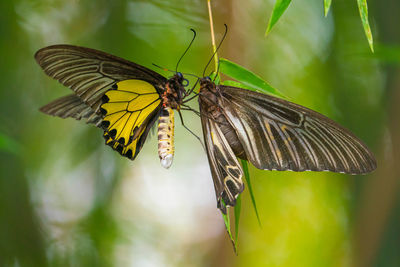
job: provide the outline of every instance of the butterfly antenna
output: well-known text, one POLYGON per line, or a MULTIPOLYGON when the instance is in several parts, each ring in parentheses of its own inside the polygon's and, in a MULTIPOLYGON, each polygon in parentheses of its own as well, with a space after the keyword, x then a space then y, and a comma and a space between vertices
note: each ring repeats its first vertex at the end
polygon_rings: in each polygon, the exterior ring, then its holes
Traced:
POLYGON ((158 68, 159 68, 164 71, 167 71, 175 73, 175 71, 168 69, 154 63, 152 63, 152 65, 158 68))
MULTIPOLYGON (((190 111, 194 113, 196 115, 200 117, 203 116, 211 120, 220 125, 230 125, 230 124, 226 122, 222 122, 218 121, 211 117, 203 113, 201 113, 198 111, 193 109, 187 105, 180 105, 183 106, 179 109, 181 110, 190 111)), ((197 96, 200 94, 195 95, 197 96)))
MULTIPOLYGON (((225 32, 218 46, 217 47, 217 48, 208 62, 203 72, 203 78, 205 75, 206 70, 213 59, 215 55, 216 55, 224 40, 227 34, 228 28, 229 27, 225 24, 224 23, 225 28, 225 32)), ((218 65, 218 70, 219 68, 219 63, 218 65)))
MULTIPOLYGON (((165 68, 154 63, 152 63, 152 65, 164 71, 167 71, 171 72, 176 73, 176 71, 165 68)), ((200 77, 194 74, 188 73, 183 73, 182 71, 182 74, 186 76, 190 76, 194 77, 198 79, 200 79, 200 77)))
POLYGON ((176 71, 174 72, 178 72, 178 67, 181 61, 190 48, 193 43, 195 39, 197 34, 195 30, 194 29, 190 29, 193 33, 193 37, 190 43, 178 61, 176 65, 176 71))

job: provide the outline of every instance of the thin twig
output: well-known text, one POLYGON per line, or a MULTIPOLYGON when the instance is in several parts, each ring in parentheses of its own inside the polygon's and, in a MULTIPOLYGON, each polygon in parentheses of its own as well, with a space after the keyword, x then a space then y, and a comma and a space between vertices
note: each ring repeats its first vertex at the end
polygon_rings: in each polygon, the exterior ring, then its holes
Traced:
POLYGON ((212 13, 211 4, 211 0, 207 0, 208 11, 209 15, 210 26, 211 38, 213 50, 213 54, 215 53, 214 61, 215 63, 215 71, 218 67, 218 56, 216 52, 217 48, 216 46, 214 30, 213 23, 212 13))

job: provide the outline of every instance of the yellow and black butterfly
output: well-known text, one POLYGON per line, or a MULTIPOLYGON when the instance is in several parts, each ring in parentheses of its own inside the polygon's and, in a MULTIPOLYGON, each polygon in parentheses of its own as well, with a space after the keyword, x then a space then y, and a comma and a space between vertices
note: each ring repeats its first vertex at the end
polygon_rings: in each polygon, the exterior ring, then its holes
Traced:
POLYGON ((174 114, 173 109, 179 110, 183 99, 189 91, 184 90, 187 82, 181 73, 176 72, 172 78, 168 79, 149 69, 121 58, 93 49, 69 45, 53 45, 41 49, 35 54, 35 58, 46 74, 73 90, 74 94, 68 95, 51 102, 40 109, 43 113, 64 118, 71 117, 78 120, 83 119, 103 129, 106 143, 121 154, 132 160, 138 155, 152 126, 159 119, 158 129, 159 147, 158 151, 162 166, 167 168, 171 167, 174 151, 173 137, 174 131, 174 114))
POLYGON ((316 171, 327 171, 351 174, 366 174, 376 169, 376 160, 365 144, 349 131, 330 119, 314 111, 288 101, 265 94, 230 86, 217 85, 208 77, 200 79, 199 105, 204 138, 215 189, 219 209, 226 214, 226 206, 235 206, 238 195, 244 190, 243 178, 243 170, 237 158, 241 158, 250 162, 257 168, 265 170, 316 171))

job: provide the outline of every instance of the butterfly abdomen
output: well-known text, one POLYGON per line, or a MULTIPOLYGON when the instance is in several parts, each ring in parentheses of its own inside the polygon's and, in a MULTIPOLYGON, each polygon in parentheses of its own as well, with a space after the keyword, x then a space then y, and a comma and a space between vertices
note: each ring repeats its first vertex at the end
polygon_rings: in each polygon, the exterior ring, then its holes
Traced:
POLYGON ((247 160, 247 158, 244 150, 242 144, 241 144, 237 135, 234 129, 229 123, 225 116, 221 112, 221 119, 217 120, 218 122, 222 121, 220 124, 220 128, 225 137, 228 141, 233 151, 236 156, 242 159, 247 160))
POLYGON ((174 153, 174 114, 173 110, 169 107, 162 108, 161 114, 159 118, 158 129, 158 152, 161 164, 165 168, 169 168, 172 164, 174 153))

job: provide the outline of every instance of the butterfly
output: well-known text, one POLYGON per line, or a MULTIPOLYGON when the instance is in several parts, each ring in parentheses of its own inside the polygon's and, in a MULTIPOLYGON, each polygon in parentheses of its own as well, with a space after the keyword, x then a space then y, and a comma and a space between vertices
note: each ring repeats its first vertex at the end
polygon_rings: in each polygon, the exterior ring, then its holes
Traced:
POLYGON ((87 123, 91 123, 104 130, 105 143, 129 159, 134 160, 142 148, 150 130, 158 118, 158 151, 162 166, 168 169, 171 165, 174 153, 174 109, 179 109, 183 99, 188 92, 185 88, 188 83, 181 73, 177 72, 169 79, 147 68, 129 61, 104 52, 88 48, 70 45, 54 45, 40 49, 34 56, 37 62, 47 75, 57 80, 74 91, 75 93, 59 98, 39 109, 46 114, 66 118, 71 117, 78 120, 86 119, 87 123))
POLYGON ((348 130, 321 114, 297 104, 269 95, 231 86, 217 85, 208 77, 200 78, 200 89, 198 99, 203 133, 207 154, 215 189, 218 208, 226 214, 226 207, 235 206, 237 197, 244 189, 243 178, 243 169, 237 158, 249 161, 257 168, 265 170, 294 171, 327 171, 350 174, 365 174, 374 170, 377 166, 374 156, 363 142, 348 130))

